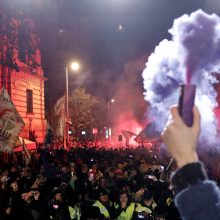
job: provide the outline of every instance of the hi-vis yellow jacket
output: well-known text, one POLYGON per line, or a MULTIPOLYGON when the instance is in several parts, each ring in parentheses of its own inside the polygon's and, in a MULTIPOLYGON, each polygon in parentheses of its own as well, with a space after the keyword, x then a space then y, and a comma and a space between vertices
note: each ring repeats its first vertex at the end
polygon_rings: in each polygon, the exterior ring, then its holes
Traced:
POLYGON ((126 210, 121 212, 121 213, 117 218, 117 220, 131 220, 134 213, 136 204, 135 203, 131 203, 127 208, 126 210))
POLYGON ((97 200, 92 206, 100 208, 99 209, 101 214, 103 214, 105 218, 110 218, 110 215, 108 211, 104 205, 97 200))

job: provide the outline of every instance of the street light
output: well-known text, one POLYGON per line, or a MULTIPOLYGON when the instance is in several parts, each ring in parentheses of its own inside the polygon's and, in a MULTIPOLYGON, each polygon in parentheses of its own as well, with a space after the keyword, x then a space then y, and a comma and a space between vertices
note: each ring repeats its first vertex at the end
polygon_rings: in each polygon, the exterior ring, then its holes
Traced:
POLYGON ((75 62, 71 63, 71 69, 74 71, 79 71, 80 67, 80 66, 78 62, 75 62))
POLYGON ((109 100, 107 104, 108 108, 108 112, 109 111, 110 105, 110 103, 114 103, 115 101, 115 99, 110 99, 112 100, 109 100))
MULTIPOLYGON (((66 149, 67 146, 69 142, 69 124, 71 124, 71 121, 69 117, 69 104, 68 106, 69 100, 68 98, 69 94, 69 88, 68 83, 69 85, 68 79, 69 71, 68 71, 69 69, 67 65, 65 69, 66 76, 65 81, 66 81, 65 85, 66 83, 65 94, 65 121, 64 138, 64 148, 66 149)), ((79 71, 80 67, 80 65, 79 63, 75 61, 70 64, 70 68, 75 72, 79 71)))
POLYGON ((110 103, 114 103, 115 101, 115 99, 110 99, 112 100, 108 100, 107 104, 108 112, 107 110, 107 115, 108 127, 107 125, 108 132, 109 140, 111 140, 111 135, 112 133, 110 123, 110 103))

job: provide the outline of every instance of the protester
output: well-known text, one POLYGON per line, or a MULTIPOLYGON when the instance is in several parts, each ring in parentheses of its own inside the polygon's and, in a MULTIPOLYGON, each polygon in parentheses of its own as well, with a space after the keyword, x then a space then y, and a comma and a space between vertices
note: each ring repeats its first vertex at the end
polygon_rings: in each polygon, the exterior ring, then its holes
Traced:
POLYGON ((49 202, 48 206, 49 210, 50 218, 54 220, 68 220, 72 219, 70 217, 71 206, 69 210, 69 208, 67 202, 63 193, 61 189, 57 188, 55 188, 52 193, 53 193, 52 198, 49 202))
POLYGON ((108 192, 104 189, 99 189, 97 193, 98 193, 98 198, 92 206, 90 210, 90 215, 89 217, 93 219, 113 219, 115 215, 116 210, 114 206, 109 199, 108 192))
POLYGON ((19 188, 18 183, 16 180, 14 180, 10 182, 9 181, 8 186, 9 186, 8 193, 7 192, 2 200, 1 208, 2 206, 2 219, 5 220, 12 220, 23 219, 24 215, 24 208, 21 196, 21 192, 19 188))
POLYGON ((136 207, 137 207, 136 203, 132 202, 131 201, 130 196, 127 191, 123 191, 125 190, 119 192, 119 202, 115 204, 116 209, 117 207, 117 212, 119 213, 119 217, 118 215, 117 220, 129 220, 134 219, 135 215, 136 207))
POLYGON ((178 106, 171 107, 171 116, 162 134, 162 138, 167 146, 169 151, 176 161, 179 169, 175 173, 172 178, 172 182, 176 193, 177 193, 175 200, 176 205, 180 212, 182 219, 187 220, 208 220, 206 219, 219 220, 220 218, 220 191, 215 182, 208 180, 203 164, 199 161, 198 156, 196 149, 200 131, 200 115, 197 108, 194 106, 193 112, 194 118, 192 127, 188 127, 183 121, 178 112, 178 106))
POLYGON ((132 188, 133 193, 132 194, 132 198, 134 202, 141 202, 142 199, 145 191, 143 184, 140 183, 136 183, 132 188))
POLYGON ((141 215, 145 216, 145 218, 147 217, 149 219, 153 219, 154 214, 154 210, 157 205, 154 200, 153 195, 150 191, 145 191, 141 202, 142 203, 138 204, 137 209, 138 214, 141 215))
MULTIPOLYGON (((183 219, 198 219, 203 220, 208 212, 208 219, 218 219, 218 211, 210 214, 218 205, 218 190, 215 184, 207 179, 195 149, 200 127, 198 114, 195 112, 193 127, 189 128, 185 126, 175 109, 171 108, 172 117, 164 130, 162 136, 172 157, 165 153, 165 149, 161 146, 152 151, 142 146, 131 148, 115 149, 103 147, 92 147, 90 143, 71 143, 71 149, 63 149, 62 142, 51 143, 46 150, 42 147, 31 153, 31 159, 28 165, 25 162, 23 154, 23 161, 20 153, 16 153, 7 156, 7 160, 1 158, 4 154, 0 154, 1 161, 0 174, 0 220, 17 218, 30 220, 69 219, 81 220, 98 219, 116 219, 125 220, 129 219, 158 220, 177 220, 181 219, 176 207, 178 206, 183 219), (172 172, 179 168, 174 175, 170 184, 169 180, 172 172), (197 193, 199 187, 205 188, 205 192, 197 193), (196 213, 196 217, 189 211, 190 210, 196 213), (16 182, 18 187, 11 185, 16 182), (204 203, 209 207, 203 207, 204 203)), ((210 161, 202 154, 203 162, 208 163, 209 173, 213 179, 218 179, 218 172, 213 167, 213 161, 217 161, 218 155, 217 151, 214 155, 209 153, 210 161)))

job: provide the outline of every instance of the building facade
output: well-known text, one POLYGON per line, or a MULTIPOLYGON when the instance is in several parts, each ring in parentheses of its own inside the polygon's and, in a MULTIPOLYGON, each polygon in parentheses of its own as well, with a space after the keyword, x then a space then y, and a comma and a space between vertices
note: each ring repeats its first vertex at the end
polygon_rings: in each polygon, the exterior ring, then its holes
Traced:
POLYGON ((36 140, 39 144, 44 142, 46 126, 45 113, 44 83, 46 79, 41 65, 41 54, 39 48, 40 39, 39 38, 35 31, 35 27, 32 21, 24 16, 22 12, 16 10, 11 8, 2 8, 0 11, 0 23, 1 21, 0 30, 0 88, 4 87, 9 94, 19 113, 25 122, 25 126, 21 132, 20 136, 27 139, 36 140))

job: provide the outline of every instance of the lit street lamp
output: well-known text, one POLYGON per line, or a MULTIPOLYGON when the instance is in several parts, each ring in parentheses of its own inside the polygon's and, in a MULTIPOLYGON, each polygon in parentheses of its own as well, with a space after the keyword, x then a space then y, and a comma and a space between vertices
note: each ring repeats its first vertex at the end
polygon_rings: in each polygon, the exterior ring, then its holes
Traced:
POLYGON ((110 100, 109 100, 107 104, 108 108, 108 112, 110 108, 110 103, 114 103, 115 101, 116 100, 112 99, 110 100))
POLYGON ((78 62, 75 62, 71 63, 71 69, 74 71, 79 71, 80 67, 80 66, 78 62))
MULTIPOLYGON (((66 78, 65 79, 66 83, 64 84, 66 84, 65 93, 65 120, 64 137, 64 148, 65 150, 69 142, 69 124, 71 124, 71 119, 69 117, 69 98, 68 100, 69 92, 69 80, 68 82, 69 69, 67 65, 65 69, 66 74, 66 78)), ((79 71, 80 67, 80 64, 77 62, 72 62, 70 66, 73 71, 75 72, 79 71)))
POLYGON ((112 100, 108 100, 107 105, 107 111, 108 109, 107 114, 107 120, 108 124, 107 126, 108 132, 108 136, 111 141, 111 135, 112 133, 110 123, 110 104, 115 102, 115 99, 110 99, 112 100))

